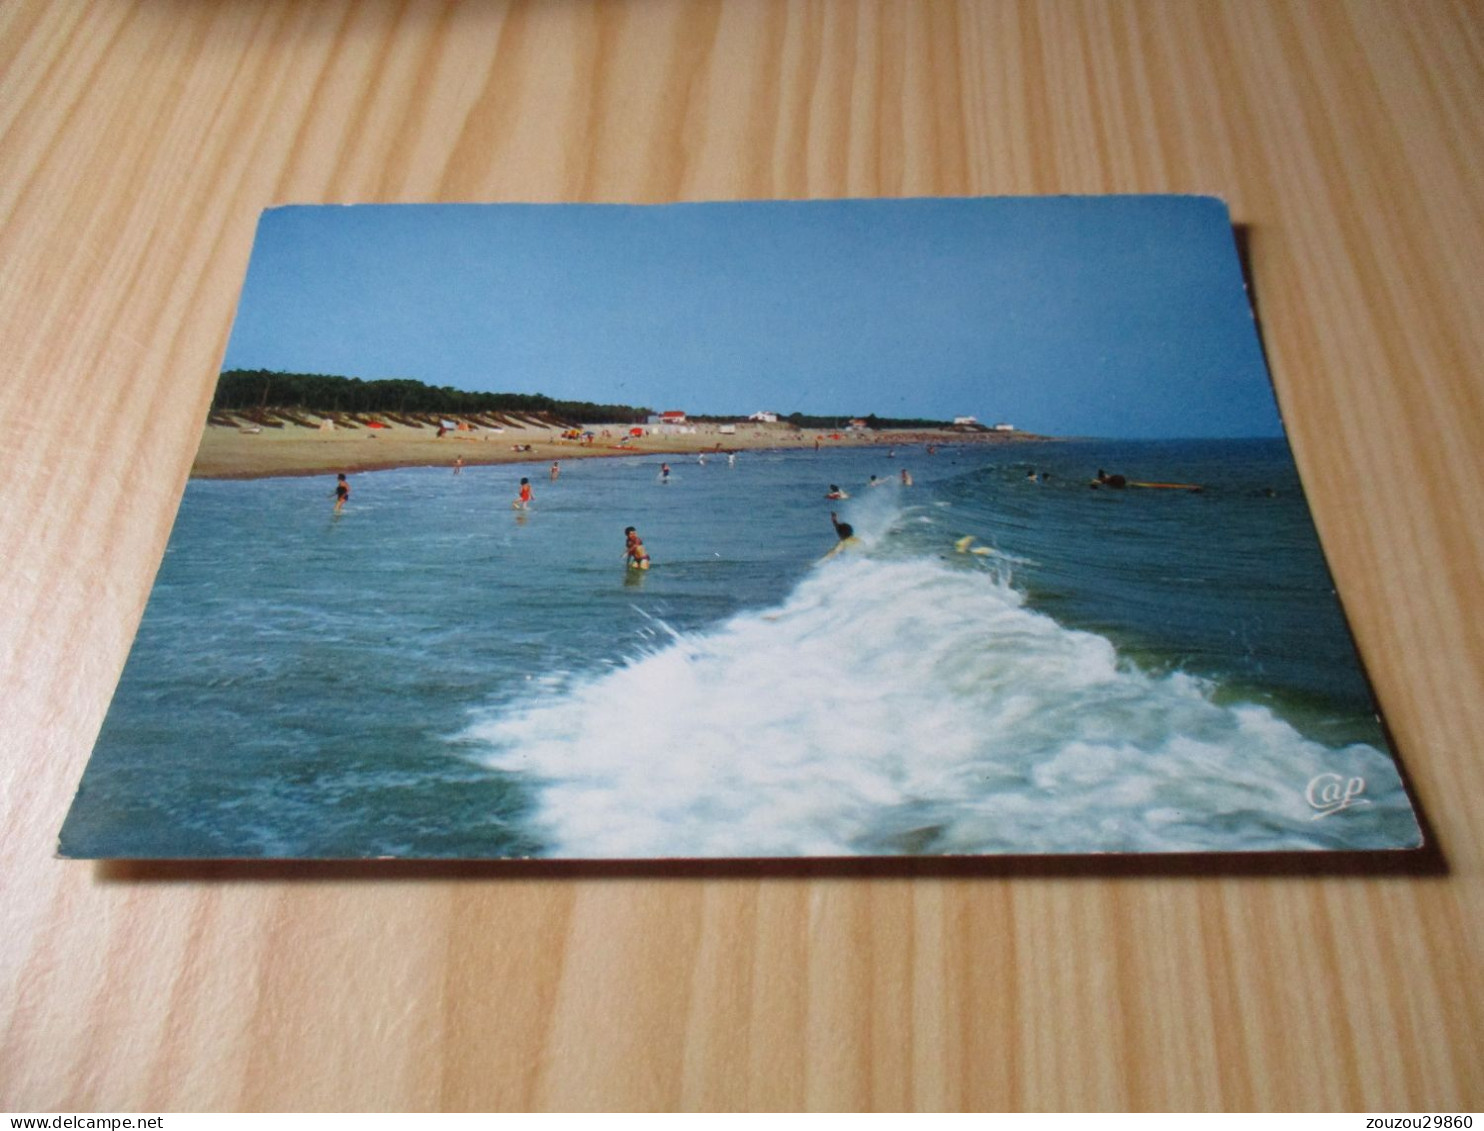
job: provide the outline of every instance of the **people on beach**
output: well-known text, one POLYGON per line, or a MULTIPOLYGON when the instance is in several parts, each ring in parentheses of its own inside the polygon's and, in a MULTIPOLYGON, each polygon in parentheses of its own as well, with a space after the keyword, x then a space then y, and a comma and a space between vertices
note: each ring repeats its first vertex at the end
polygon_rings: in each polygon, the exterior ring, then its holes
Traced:
POLYGON ((333 513, 340 514, 350 494, 346 473, 338 473, 337 482, 334 494, 336 500, 333 513))
POLYGON ((553 461, 549 472, 550 480, 554 482, 557 480, 560 474, 560 461, 553 461))
POLYGON ((848 499, 849 495, 836 484, 829 484, 829 490, 824 498, 834 500, 848 499))
POLYGON ((513 504, 516 509, 523 510, 528 509, 530 504, 533 500, 533 493, 528 477, 522 477, 520 481, 520 488, 518 498, 513 504))
POLYGON ((648 569, 650 565, 650 557, 645 549, 641 539, 633 526, 625 527, 626 545, 625 558, 630 568, 639 569, 648 569))

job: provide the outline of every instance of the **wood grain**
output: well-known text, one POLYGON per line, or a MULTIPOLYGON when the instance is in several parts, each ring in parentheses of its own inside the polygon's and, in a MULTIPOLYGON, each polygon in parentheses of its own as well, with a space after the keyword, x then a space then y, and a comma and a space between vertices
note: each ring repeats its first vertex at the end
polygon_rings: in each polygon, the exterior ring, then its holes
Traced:
POLYGON ((1467 0, 1181 3, 349 3, 16 0, 0 7, 0 719, 0 917, 0 1109, 49 1111, 304 1108, 1250 1108, 1445 1111, 1484 1107, 1484 337, 1484 19, 1467 0), (223 351, 260 208, 285 201, 690 200, 695 198, 1199 191, 1226 197, 1244 231, 1275 384, 1334 571, 1437 849, 1422 862, 994 862, 968 866, 715 868, 100 866, 54 860, 54 838, 103 717, 166 541, 223 351))

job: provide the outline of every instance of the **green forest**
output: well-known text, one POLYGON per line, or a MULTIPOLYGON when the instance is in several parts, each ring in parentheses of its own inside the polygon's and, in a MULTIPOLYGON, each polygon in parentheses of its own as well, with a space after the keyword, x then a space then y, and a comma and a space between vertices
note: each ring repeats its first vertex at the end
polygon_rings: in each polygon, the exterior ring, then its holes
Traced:
MULTIPOLYGON (((471 392, 409 379, 366 380, 332 375, 233 369, 221 373, 211 410, 213 414, 281 411, 344 414, 433 414, 456 415, 516 413, 571 424, 644 423, 653 412, 650 407, 561 400, 538 394, 471 392)), ((850 414, 826 416, 795 413, 780 417, 780 422, 802 429, 828 431, 844 428, 851 418, 850 414)), ((946 428, 947 422, 913 418, 883 418, 873 414, 863 418, 869 428, 878 429, 946 428)), ((724 423, 743 420, 745 415, 690 415, 692 421, 724 423)))
POLYGON ((486 412, 536 414, 575 424, 643 422, 652 411, 645 407, 559 400, 538 394, 470 392, 447 387, 432 386, 412 379, 365 380, 330 375, 235 369, 222 372, 212 405, 212 413, 281 409, 341 413, 419 413, 465 415, 486 412))

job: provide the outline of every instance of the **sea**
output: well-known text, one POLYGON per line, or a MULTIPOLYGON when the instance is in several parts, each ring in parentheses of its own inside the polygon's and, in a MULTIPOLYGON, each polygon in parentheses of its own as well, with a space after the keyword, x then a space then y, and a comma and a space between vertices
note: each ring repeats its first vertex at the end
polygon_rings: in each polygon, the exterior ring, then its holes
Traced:
POLYGON ((142 624, 60 841, 64 856, 123 858, 750 858, 906 855, 1168 853, 1408 848, 1421 834, 1348 633, 1285 441, 1068 441, 920 446, 825 445, 823 449, 569 460, 552 481, 546 463, 354 473, 345 512, 333 515, 333 476, 189 482, 142 624), (1203 490, 1090 487, 1099 468, 1137 482, 1196 484, 1203 490), (647 572, 626 568, 624 528, 636 526, 653 561, 647 572), (530 509, 512 508, 523 475, 534 484, 530 509), (841 545, 831 512, 854 533, 841 545))

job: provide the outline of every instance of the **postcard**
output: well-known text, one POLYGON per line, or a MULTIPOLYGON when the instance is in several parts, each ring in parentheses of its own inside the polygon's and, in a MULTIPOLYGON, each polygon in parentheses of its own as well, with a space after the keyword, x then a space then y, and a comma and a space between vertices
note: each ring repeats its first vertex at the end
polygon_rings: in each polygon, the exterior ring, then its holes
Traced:
POLYGON ((301 206, 264 213, 202 444, 145 616, 59 842, 62 855, 87 858, 739 859, 1407 849, 1420 845, 1419 826, 1350 639, 1276 408, 1225 205, 1211 198, 1137 196, 610 205, 301 206))

